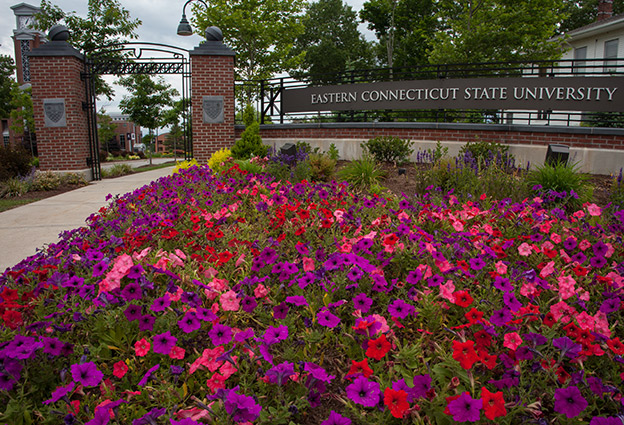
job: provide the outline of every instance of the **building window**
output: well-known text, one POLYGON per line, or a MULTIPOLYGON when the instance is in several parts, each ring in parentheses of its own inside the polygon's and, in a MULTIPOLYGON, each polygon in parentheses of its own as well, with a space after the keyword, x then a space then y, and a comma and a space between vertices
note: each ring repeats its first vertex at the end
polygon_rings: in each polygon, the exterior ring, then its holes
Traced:
POLYGON ((9 135, 3 135, 3 139, 4 147, 7 148, 9 147, 9 135))
POLYGON ((617 71, 617 60, 615 60, 618 56, 618 43, 619 39, 612 39, 614 40, 609 40, 605 42, 604 49, 604 71, 608 73, 615 72, 617 71))
POLYGON ((574 56, 573 73, 585 73, 585 68, 587 56, 587 47, 583 47, 574 49, 574 56))
POLYGON ((126 150, 125 143, 125 135, 121 134, 119 135, 120 143, 120 149, 122 150, 126 150))

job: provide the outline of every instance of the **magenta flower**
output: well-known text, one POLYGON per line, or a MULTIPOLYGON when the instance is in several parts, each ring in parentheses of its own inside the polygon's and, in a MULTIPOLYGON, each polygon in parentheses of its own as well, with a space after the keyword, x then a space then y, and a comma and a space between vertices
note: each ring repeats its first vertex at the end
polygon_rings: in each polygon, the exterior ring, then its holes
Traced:
POLYGON ((178 320, 178 325, 181 330, 186 333, 190 333, 201 328, 201 321, 197 317, 197 315, 193 312, 187 312, 183 318, 179 322, 178 320))
POLYGON ((340 322, 340 318, 339 318, 326 309, 322 310, 317 316, 319 324, 330 328, 335 328, 340 322))
POLYGON ((246 296, 241 302, 242 308, 245 312, 250 313, 252 313, 257 306, 257 302, 254 296, 246 296))
POLYGON ((209 332, 209 335, 214 346, 216 346, 228 344, 232 339, 232 331, 230 327, 222 324, 216 323, 209 332))
POLYGON ((133 321, 138 320, 140 319, 142 315, 140 306, 133 304, 129 304, 124 311, 124 314, 128 321, 133 321))
POLYGON ((171 302, 170 298, 168 294, 166 294, 162 297, 156 298, 152 303, 150 307, 150 311, 151 310, 154 312, 159 312, 163 311, 170 306, 171 302))
POLYGON ((425 397, 427 392, 431 389, 431 385, 432 379, 427 373, 426 375, 418 375, 414 376, 413 380, 413 384, 412 393, 415 398, 425 397))
POLYGON ((262 407, 256 403, 253 397, 243 395, 231 390, 227 396, 224 402, 225 409, 235 422, 252 422, 258 418, 262 409, 262 407))
POLYGON ((59 387, 55 390, 54 390, 50 399, 44 401, 43 403, 47 405, 55 402, 61 399, 74 390, 75 384, 74 382, 70 382, 69 384, 63 387, 59 387))
POLYGON ((304 296, 288 296, 285 301, 296 306, 308 306, 308 302, 304 296))
POLYGON ((177 338, 171 335, 170 331, 154 336, 153 341, 153 348, 154 352, 162 354, 167 355, 171 352, 171 349, 175 346, 177 342, 177 338))
POLYGON ((466 391, 460 395, 460 397, 448 403, 448 407, 455 421, 460 422, 476 422, 480 420, 480 411, 482 407, 482 399, 473 399, 466 391))
POLYGON ((289 311, 289 306, 284 302, 283 302, 273 308, 274 318, 277 320, 285 319, 289 311))
POLYGON ((353 422, 350 419, 343 416, 339 414, 332 410, 330 413, 329 418, 322 422, 321 421, 321 425, 349 425, 353 422))
POLYGON ((285 325, 281 325, 277 327, 268 327, 265 332, 263 338, 265 344, 270 345, 274 344, 280 341, 287 339, 289 334, 288 331, 288 327, 285 325))
POLYGON ((49 354, 53 356, 57 356, 61 355, 62 349, 64 344, 59 339, 52 337, 41 337, 41 341, 43 344, 43 353, 49 354))
POLYGON ((388 311, 392 317, 403 319, 410 315, 414 313, 416 307, 400 299, 395 299, 392 303, 388 305, 388 311))
POLYGON ((132 282, 125 287, 121 292, 122 297, 127 301, 138 300, 142 299, 142 291, 140 286, 137 282, 132 282))
POLYGON ((555 395, 554 393, 555 401, 554 410, 558 413, 563 414, 568 418, 573 418, 579 415, 588 405, 588 403, 576 386, 571 386, 566 388, 559 388, 555 389, 555 395))
POLYGON ((273 367, 266 372, 266 376, 268 377, 270 382, 276 384, 280 386, 284 384, 287 379, 292 375, 294 375, 294 364, 289 362, 284 362, 280 364, 273 367))
POLYGON ((139 330, 142 331, 152 331, 155 321, 155 317, 149 314, 145 314, 147 315, 142 315, 139 319, 139 330))
POLYGON ((346 391, 347 397, 357 404, 361 404, 365 407, 373 407, 378 404, 381 392, 378 382, 370 381, 360 374, 350 385, 346 387, 346 391))
POLYGON ((315 379, 326 383, 330 383, 335 377, 334 375, 328 375, 325 369, 315 364, 316 363, 306 362, 304 365, 304 371, 309 372, 311 376, 315 379))
POLYGON ((154 408, 138 419, 133 420, 132 425, 150 425, 156 423, 156 419, 166 413, 166 408, 154 408))
POLYGON ((103 373, 97 369, 97 366, 92 362, 86 362, 88 363, 76 364, 71 364, 71 371, 72 377, 74 381, 79 383, 86 387, 96 386, 100 383, 103 377, 103 373))
POLYGON ((137 385, 141 387, 146 385, 148 381, 152 376, 155 371, 159 369, 160 365, 161 364, 158 364, 149 369, 139 382, 137 385))
POLYGON ((354 308, 359 310, 363 313, 367 313, 370 309, 373 303, 373 300, 363 293, 360 293, 353 298, 354 308))

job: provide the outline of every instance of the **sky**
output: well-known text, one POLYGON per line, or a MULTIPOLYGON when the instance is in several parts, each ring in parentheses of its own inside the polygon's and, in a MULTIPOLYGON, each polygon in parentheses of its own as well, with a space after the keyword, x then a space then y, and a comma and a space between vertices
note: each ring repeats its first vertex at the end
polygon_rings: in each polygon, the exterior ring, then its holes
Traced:
MULTIPOLYGON (((191 50, 199 44, 204 38, 198 35, 194 35, 186 37, 178 36, 176 32, 182 13, 182 8, 186 0, 120 0, 121 5, 130 12, 131 17, 140 19, 142 24, 137 31, 140 42, 150 42, 171 45, 191 50)), ((14 57, 13 41, 11 37, 16 26, 15 16, 9 7, 22 3, 20 0, 0 0, 0 54, 14 57)), ((86 16, 87 10, 87 0, 50 0, 66 12, 74 11, 81 16, 86 16)), ((105 100, 98 102, 98 109, 104 107, 110 114, 119 112, 117 104, 125 92, 119 87, 115 101, 109 102, 105 100)), ((182 79, 178 76, 172 76, 165 79, 173 86, 180 89, 182 79)), ((365 0, 345 0, 356 11, 360 10, 365 0)), ((362 24, 359 29, 370 39, 375 38, 362 24)), ((36 0, 24 0, 23 2, 35 6, 39 6, 40 2, 36 0)), ((194 2, 187 6, 187 18, 191 13, 191 4, 200 2, 194 2)), ((113 76, 109 80, 114 81, 113 76)))

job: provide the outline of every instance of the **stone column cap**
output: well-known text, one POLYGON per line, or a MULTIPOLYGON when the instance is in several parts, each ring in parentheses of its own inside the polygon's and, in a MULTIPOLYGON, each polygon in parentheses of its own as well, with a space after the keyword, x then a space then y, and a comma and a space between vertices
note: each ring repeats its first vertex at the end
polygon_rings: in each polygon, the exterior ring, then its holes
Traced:
POLYGON ((85 56, 67 42, 70 34, 67 28, 61 25, 55 25, 50 29, 48 37, 50 41, 44 44, 28 53, 28 57, 75 57, 83 61, 85 56))
POLYGON ((223 43, 223 37, 222 32, 217 26, 213 26, 206 28, 205 33, 206 41, 201 42, 199 46, 195 47, 196 48, 188 53, 191 55, 199 55, 222 56, 236 56, 236 53, 229 47, 223 43))

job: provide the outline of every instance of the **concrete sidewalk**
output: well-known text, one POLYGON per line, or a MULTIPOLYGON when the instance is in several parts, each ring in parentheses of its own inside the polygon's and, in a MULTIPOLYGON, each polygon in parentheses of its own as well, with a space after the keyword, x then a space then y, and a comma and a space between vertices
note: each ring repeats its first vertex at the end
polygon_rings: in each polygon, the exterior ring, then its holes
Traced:
POLYGON ((122 177, 94 182, 87 186, 0 213, 0 274, 4 272, 6 268, 11 267, 28 257, 36 254, 36 250, 46 244, 59 242, 58 236, 61 232, 84 226, 86 218, 108 204, 105 199, 108 194, 116 195, 128 193, 161 177, 171 175, 173 167, 167 167, 151 171, 143 172, 122 177))

